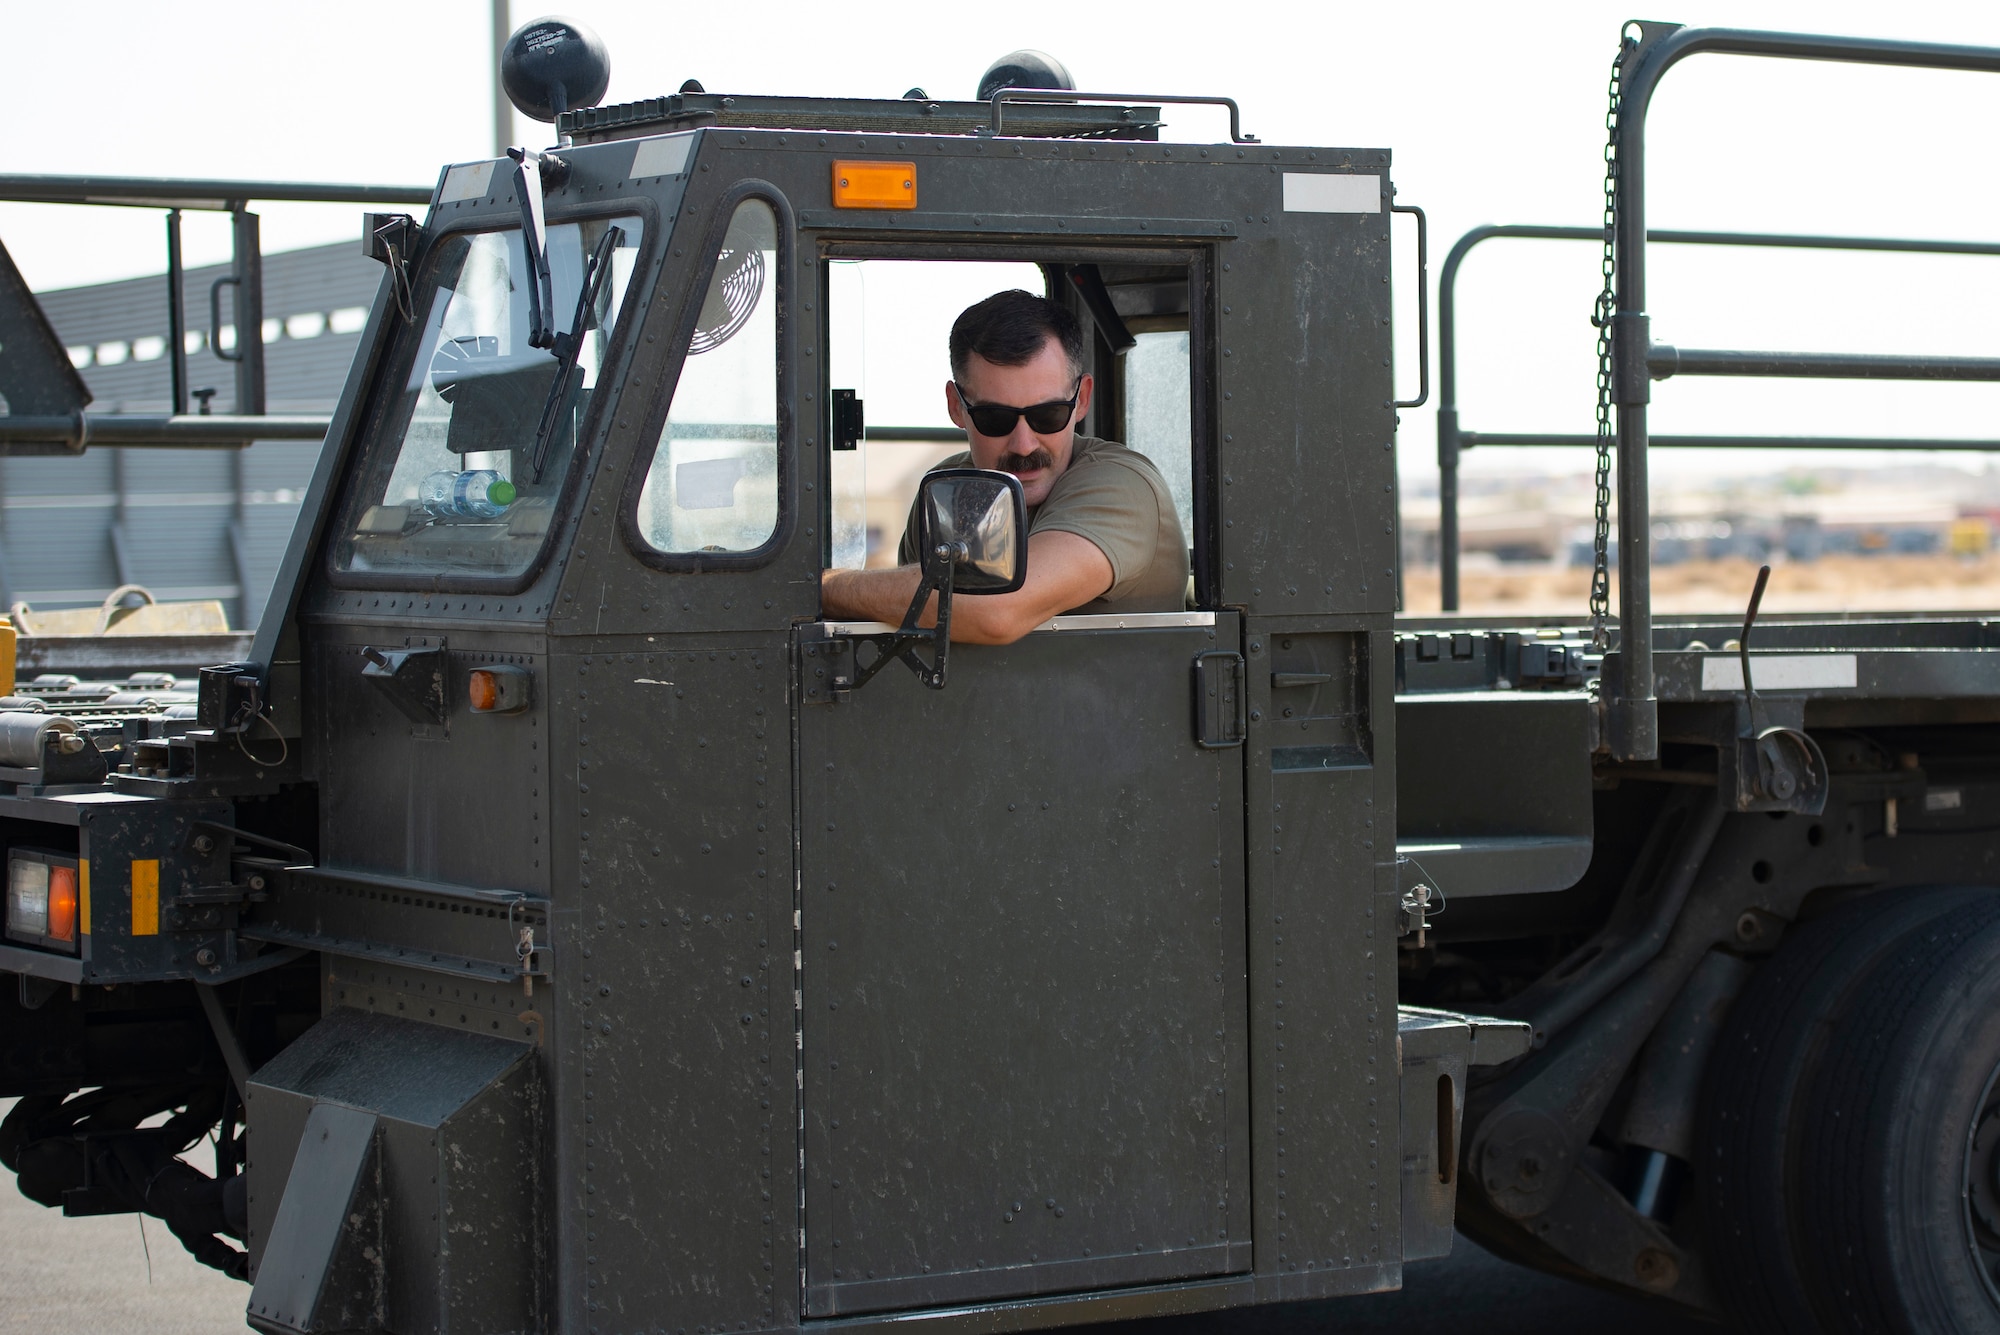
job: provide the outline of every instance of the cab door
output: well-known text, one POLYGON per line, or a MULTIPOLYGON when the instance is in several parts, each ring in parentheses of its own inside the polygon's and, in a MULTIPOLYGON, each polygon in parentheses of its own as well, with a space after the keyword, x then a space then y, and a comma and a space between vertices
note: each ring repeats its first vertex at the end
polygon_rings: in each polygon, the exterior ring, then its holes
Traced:
POLYGON ((1138 616, 1061 618, 1009 647, 955 646, 945 689, 929 691, 898 665, 837 699, 825 687, 850 627, 801 626, 796 645, 801 870, 799 927, 806 1313, 819 1318, 1196 1278, 1249 1269, 1242 754, 1229 735, 1240 678, 1241 620, 1231 611, 1138 616))

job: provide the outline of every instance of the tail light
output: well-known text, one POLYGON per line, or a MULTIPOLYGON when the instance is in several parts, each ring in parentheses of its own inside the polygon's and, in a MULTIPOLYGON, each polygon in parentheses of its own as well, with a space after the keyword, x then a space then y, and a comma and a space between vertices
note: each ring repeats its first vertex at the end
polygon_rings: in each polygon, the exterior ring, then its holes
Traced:
POLYGON ((31 850, 15 850, 9 853, 4 933, 9 940, 74 954, 78 951, 80 904, 79 872, 77 859, 31 850))

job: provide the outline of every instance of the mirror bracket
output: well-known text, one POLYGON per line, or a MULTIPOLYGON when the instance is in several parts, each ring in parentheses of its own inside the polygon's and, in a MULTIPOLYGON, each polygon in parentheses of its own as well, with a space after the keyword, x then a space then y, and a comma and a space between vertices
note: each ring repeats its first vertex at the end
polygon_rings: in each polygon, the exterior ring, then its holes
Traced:
POLYGON ((873 679, 889 662, 901 659, 927 689, 942 690, 946 684, 953 594, 997 594, 1018 591, 1026 581, 1026 506, 1020 479, 1004 472, 973 469, 946 469, 928 474, 920 485, 916 508, 919 519, 919 581, 901 624, 895 632, 852 636, 854 651, 845 674, 834 675, 830 695, 837 700, 873 679), (924 628, 920 623, 933 591, 939 596, 936 625, 924 628), (858 651, 860 641, 872 645, 874 656, 863 662, 858 651), (931 645, 928 662, 922 648, 931 645))
POLYGON ((942 691, 946 683, 954 561, 944 560, 938 572, 925 571, 899 629, 894 633, 855 637, 873 646, 876 655, 864 665, 856 654, 854 676, 845 680, 835 678, 834 689, 837 697, 866 684, 890 662, 899 659, 907 664, 925 688, 942 691), (938 620, 934 628, 917 625, 933 591, 939 594, 938 620), (920 649, 926 643, 934 645, 931 661, 926 663, 920 649))

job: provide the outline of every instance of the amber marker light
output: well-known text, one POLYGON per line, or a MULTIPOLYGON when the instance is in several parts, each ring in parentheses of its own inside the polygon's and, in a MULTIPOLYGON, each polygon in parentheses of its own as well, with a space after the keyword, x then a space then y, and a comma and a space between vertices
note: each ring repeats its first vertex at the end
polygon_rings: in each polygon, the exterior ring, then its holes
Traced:
POLYGON ((471 712, 504 715, 521 713, 530 706, 532 691, 532 674, 521 666, 501 665, 473 669, 467 675, 467 698, 471 712))
POLYGON ((77 868, 55 864, 49 868, 49 876, 46 936, 52 941, 70 943, 76 941, 78 900, 77 868))
POLYGON ((486 670, 474 670, 469 675, 469 701, 471 709, 476 712, 493 712, 499 704, 500 690, 493 673, 486 670))
POLYGON ((832 165, 833 201, 837 208, 907 210, 916 208, 916 170, 914 162, 835 160, 832 165))

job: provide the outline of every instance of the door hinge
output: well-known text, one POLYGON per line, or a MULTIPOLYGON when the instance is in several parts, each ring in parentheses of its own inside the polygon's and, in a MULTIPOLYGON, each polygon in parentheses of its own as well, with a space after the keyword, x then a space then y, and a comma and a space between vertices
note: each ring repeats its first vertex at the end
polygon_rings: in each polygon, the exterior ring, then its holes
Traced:
POLYGON ((801 647, 801 673, 803 704, 833 704, 844 700, 852 688, 854 676, 854 641, 843 637, 806 642, 801 647))
POLYGON ((1198 746, 1209 749, 1223 749, 1242 745, 1247 737, 1247 693, 1245 689, 1245 660, 1241 654, 1231 651, 1207 651, 1196 655, 1193 665, 1194 740, 1198 746))

